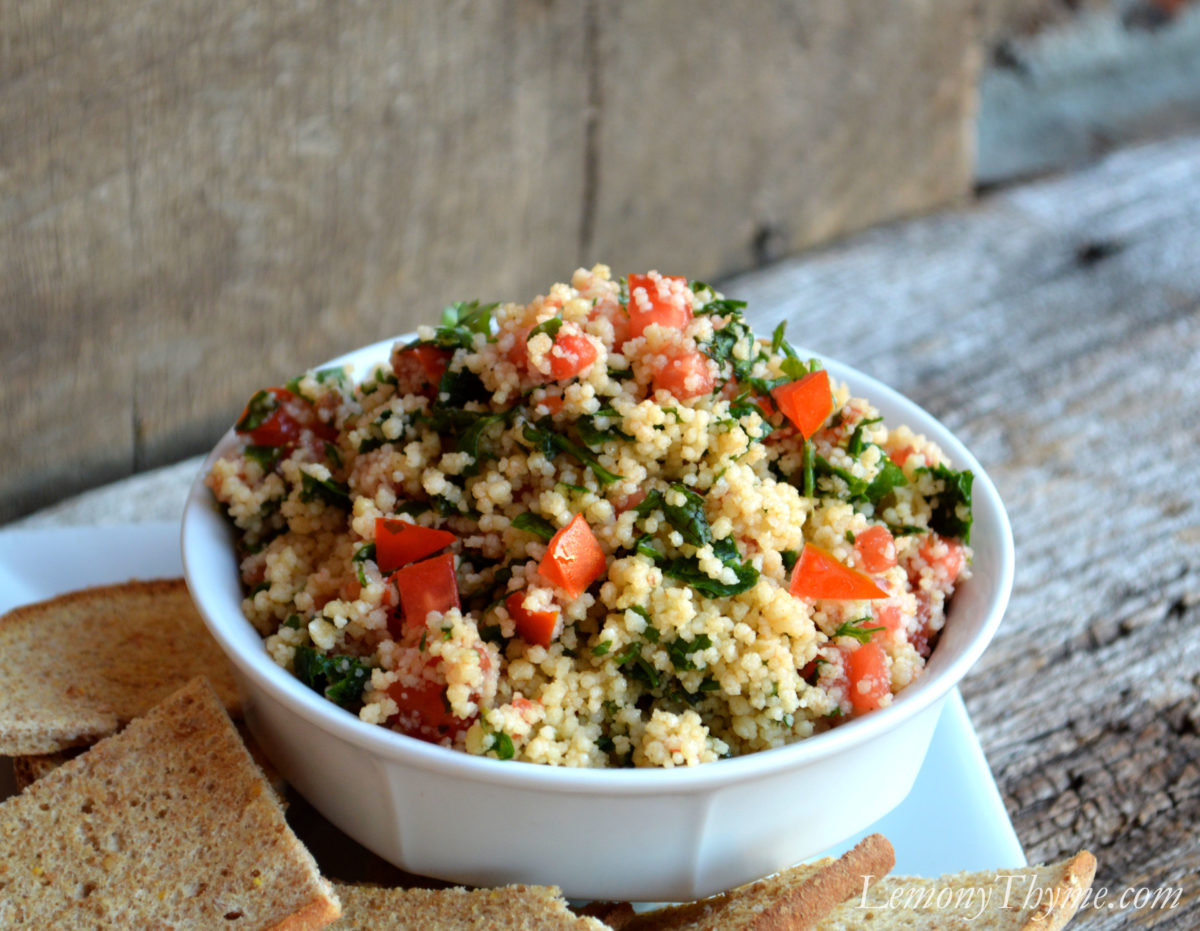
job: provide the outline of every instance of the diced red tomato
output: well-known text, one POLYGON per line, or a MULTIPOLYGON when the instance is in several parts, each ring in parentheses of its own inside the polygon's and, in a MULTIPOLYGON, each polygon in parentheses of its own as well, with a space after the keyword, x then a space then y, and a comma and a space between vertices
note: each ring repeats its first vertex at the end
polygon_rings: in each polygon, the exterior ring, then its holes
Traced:
POLYGON ((391 578, 398 592, 406 629, 416 625, 422 625, 430 611, 445 612, 460 605, 453 555, 446 553, 401 568, 392 574, 391 578))
POLYGON ((651 384, 652 390, 666 390, 681 400, 712 393, 715 381, 708 359, 703 353, 694 350, 668 355, 666 364, 653 375, 651 384))
POLYGON ((932 626, 932 617, 934 610, 930 604, 930 597, 929 592, 919 588, 916 592, 917 598, 917 627, 908 637, 908 642, 912 643, 912 648, 927 660, 934 649, 934 643, 937 633, 932 626))
POLYGON ((553 380, 564 381, 580 374, 596 361, 598 352, 594 343, 581 332, 560 332, 554 339, 554 344, 549 355, 551 372, 549 376, 529 368, 528 340, 533 327, 524 327, 517 331, 514 343, 505 353, 505 357, 519 369, 539 381, 553 380))
POLYGON ((432 391, 436 391, 453 355, 453 351, 430 345, 415 345, 404 347, 397 347, 392 353, 391 364, 401 392, 411 394, 428 394, 432 391))
POLYGON ((927 658, 930 654, 939 631, 934 629, 932 601, 934 592, 950 593, 966 566, 965 546, 958 539, 942 537, 932 531, 920 544, 915 558, 906 561, 905 565, 916 599, 916 622, 909 634, 909 640, 920 655, 927 658), (932 569, 932 576, 922 585, 926 567, 932 569), (924 587, 932 583, 932 588, 924 587))
POLYGON ((391 606, 392 608, 387 617, 387 624, 388 630, 393 640, 400 642, 409 638, 409 631, 406 627, 405 617, 403 611, 398 605, 399 597, 398 592, 395 598, 397 604, 391 606))
POLYGON ((792 575, 789 591, 793 596, 817 599, 850 600, 869 600, 889 597, 867 575, 844 566, 825 550, 810 543, 806 543, 792 575))
POLYGON ((918 556, 933 569, 940 579, 950 584, 954 583, 962 573, 966 561, 964 545, 956 539, 943 537, 931 532, 918 548, 918 556))
MULTIPOLYGON (((752 392, 747 399, 757 406, 765 420, 778 410, 769 395, 762 395, 752 392)), ((723 400, 734 400, 741 392, 741 386, 736 378, 731 377, 724 384, 718 396, 723 400)))
POLYGON ((889 458, 897 465, 903 468, 910 457, 917 455, 919 460, 918 465, 923 466, 931 465, 926 455, 922 454, 918 454, 913 446, 909 445, 894 450, 889 454, 889 458))
POLYGON ((593 364, 599 355, 594 343, 581 333, 560 332, 555 340, 549 357, 552 377, 556 380, 564 381, 580 374, 593 364))
POLYGON ((895 603, 887 603, 880 606, 876 611, 874 621, 868 626, 884 628, 872 633, 871 640, 879 642, 885 642, 892 639, 896 630, 900 629, 902 622, 901 608, 895 603))
POLYGON ((248 436, 252 444, 273 447, 294 447, 302 441, 304 432, 308 431, 320 441, 335 442, 338 433, 334 426, 320 420, 313 405, 303 398, 282 387, 272 387, 256 393, 239 418, 236 431, 248 436))
POLYGON ((547 412, 551 415, 557 414, 562 408, 564 401, 563 397, 559 395, 549 395, 536 402, 537 405, 545 408, 547 412))
POLYGON ((779 409, 796 428, 805 439, 811 437, 824 423, 832 412, 833 402, 828 374, 823 368, 770 390, 772 397, 779 409))
POLYGON ((505 357, 519 369, 524 371, 528 366, 528 348, 527 344, 529 335, 532 330, 532 326, 519 328, 515 333, 514 341, 511 347, 505 351, 505 357))
POLYGON ((451 350, 421 344, 410 351, 415 353, 420 364, 429 382, 434 385, 438 385, 444 375, 453 354, 451 350))
POLYGON ((857 535, 854 544, 863 567, 867 572, 876 573, 884 572, 896 565, 897 561, 895 542, 893 536, 885 526, 875 525, 857 535))
POLYGON ((629 315, 626 308, 611 298, 604 298, 597 302, 589 314, 589 319, 603 317, 609 320, 613 329, 613 347, 618 350, 631 336, 629 315))
POLYGON ((632 492, 617 499, 612 502, 615 511, 619 514, 636 507, 646 498, 646 490, 643 488, 637 488, 632 492))
POLYGON ((505 600, 506 607, 515 622, 518 635, 528 643, 548 647, 552 641, 559 621, 560 613, 557 608, 540 610, 527 609, 524 604, 526 593, 522 591, 511 593, 505 600))
POLYGON ((457 537, 449 531, 417 525, 404 520, 379 517, 376 521, 376 562, 381 572, 388 573, 405 565, 425 558, 454 543, 457 537))
POLYGON ((381 601, 382 606, 389 609, 399 608, 399 595, 394 585, 389 585, 384 588, 381 601))
POLYGON ((399 705, 399 712, 389 723, 394 730, 416 738, 435 743, 448 738, 453 741, 470 727, 474 719, 463 719, 451 714, 445 695, 446 684, 423 678, 417 685, 409 686, 397 682, 387 688, 388 695, 399 705))
POLYGON ((932 628, 932 611, 930 594, 927 590, 919 589, 915 592, 916 602, 916 622, 915 631, 909 635, 910 642, 919 655, 926 659, 931 655, 933 644, 937 634, 932 628))
POLYGON ((533 701, 519 694, 514 697, 510 703, 512 707, 526 723, 533 723, 540 710, 540 706, 533 701))
POLYGON ((682 329, 693 318, 691 308, 681 290, 671 287, 670 282, 687 282, 682 276, 663 276, 652 274, 630 274, 627 279, 629 296, 628 307, 631 337, 642 336, 649 325, 656 324, 663 327, 682 329))
POLYGON ((885 652, 878 643, 872 641, 843 650, 848 684, 848 694, 854 714, 859 715, 879 708, 883 700, 890 692, 890 680, 885 652))
POLYGON ((606 560, 603 550, 587 522, 581 514, 576 514, 569 524, 555 533, 539 566, 539 573, 554 585, 562 589, 573 599, 578 598, 594 581, 602 576, 606 568, 606 560))

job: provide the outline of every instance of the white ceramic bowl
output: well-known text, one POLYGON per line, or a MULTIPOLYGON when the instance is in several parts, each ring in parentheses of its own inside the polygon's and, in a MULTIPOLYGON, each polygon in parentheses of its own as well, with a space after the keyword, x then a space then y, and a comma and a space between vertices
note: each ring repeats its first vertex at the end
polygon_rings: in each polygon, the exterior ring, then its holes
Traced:
MULTIPOLYGON (((647 901, 693 900, 812 857, 868 826, 902 801, 916 778, 945 699, 984 650, 1002 619, 1013 580, 1013 551, 1010 526, 994 485, 968 450, 937 420, 898 393, 845 365, 824 359, 831 375, 877 406, 889 425, 906 424, 940 444, 956 467, 974 471, 973 576, 954 594, 944 631, 922 677, 902 692, 891 706, 785 748, 674 770, 578 770, 476 757, 434 746, 365 722, 315 693, 269 659, 261 638, 242 614, 233 530, 202 481, 212 461, 238 443, 232 430, 220 441, 192 488, 183 518, 182 549, 188 587, 210 630, 235 666, 251 731, 285 778, 334 824, 382 857, 411 872, 468 884, 491 885, 513 882, 556 884, 571 898, 647 901)), ((393 339, 364 348, 328 363, 354 365, 356 378, 389 354, 393 339)))

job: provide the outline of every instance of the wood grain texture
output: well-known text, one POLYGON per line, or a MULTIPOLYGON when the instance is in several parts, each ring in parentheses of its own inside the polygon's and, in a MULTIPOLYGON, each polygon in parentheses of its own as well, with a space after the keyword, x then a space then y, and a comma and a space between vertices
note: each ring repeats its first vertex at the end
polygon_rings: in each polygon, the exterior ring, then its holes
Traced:
POLYGON ((586 105, 582 32, 569 5, 532 2, 339 5, 280 2, 212 6, 181 0, 167 4, 7 4, 4 66, 0 76, 0 301, 4 315, 0 412, 17 438, 0 486, 4 517, 32 502, 209 446, 253 390, 376 337, 406 330, 452 299, 518 293, 575 261, 586 105))
POLYGON ((692 276, 724 274, 786 255, 843 233, 960 198, 970 189, 975 84, 980 56, 974 5, 956 0, 928 0, 880 7, 871 3, 730 4, 707 0, 688 4, 617 4, 599 22, 600 75, 595 216, 584 247, 617 269, 651 267, 692 269, 692 276))
POLYGON ((1176 908, 1103 908, 1076 922, 1090 929, 1141 927, 1194 929, 1200 922, 1200 637, 1200 246, 1200 135, 1117 153, 1087 171, 997 194, 973 209, 872 231, 838 247, 725 283, 726 294, 749 299, 760 330, 787 318, 789 337, 873 374, 917 400, 962 437, 996 482, 1012 520, 1017 552, 1016 590, 997 638, 964 684, 965 697, 1017 831, 1031 861, 1052 861, 1087 846, 1099 859, 1096 883, 1115 900, 1127 889, 1182 889, 1176 908))
POLYGON ((1168 0, 1133 0, 1123 3, 1104 3, 1105 8, 1076 13, 1070 23, 1052 26, 1032 36, 999 38, 981 81, 976 182, 985 187, 1089 164, 1104 152, 1200 128, 1200 5, 1180 6, 1172 16, 1168 0))
POLYGON ((212 5, 190 0, 0 0, 0 413, 10 438, 0 482, 0 521, 85 488, 210 446, 253 391, 379 336, 403 332, 458 298, 529 299, 549 282, 597 259, 677 265, 710 276, 879 219, 938 206, 968 189, 975 15, 968 0, 924 0, 877 15, 875 0, 812 0, 779 8, 761 3, 750 16, 720 4, 521 0, 348 4, 270 0, 212 5))

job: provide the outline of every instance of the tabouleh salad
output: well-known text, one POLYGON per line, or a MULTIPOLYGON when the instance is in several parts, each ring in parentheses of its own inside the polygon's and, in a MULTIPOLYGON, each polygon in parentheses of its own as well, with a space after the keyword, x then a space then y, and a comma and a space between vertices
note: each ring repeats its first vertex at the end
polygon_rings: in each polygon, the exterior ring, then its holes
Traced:
POLYGON ((884 424, 876 410, 790 347, 782 324, 770 338, 756 338, 744 318, 745 305, 699 282, 653 272, 617 279, 598 265, 526 304, 459 303, 444 310, 442 322, 400 342, 356 384, 345 369, 320 369, 254 395, 237 423, 238 447, 213 465, 207 483, 237 529, 245 613, 263 636, 271 657, 315 690, 369 722, 473 754, 558 765, 665 767, 700 763, 785 745, 882 707, 919 676, 943 626, 947 600, 970 567, 971 472, 955 470, 938 447, 902 425, 884 424))

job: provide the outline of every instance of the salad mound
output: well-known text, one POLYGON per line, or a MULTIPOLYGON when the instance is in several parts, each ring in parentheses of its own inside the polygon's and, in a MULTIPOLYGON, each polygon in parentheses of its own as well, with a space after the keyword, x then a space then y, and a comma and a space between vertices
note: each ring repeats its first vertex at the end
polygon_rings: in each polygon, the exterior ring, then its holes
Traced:
POLYGON ((884 706, 920 674, 944 623, 946 603, 970 567, 971 472, 955 470, 938 447, 902 425, 886 425, 875 409, 792 348, 781 324, 769 339, 754 336, 742 304, 701 283, 653 272, 616 279, 598 265, 525 304, 456 303, 355 382, 346 368, 319 369, 254 395, 237 424, 238 448, 215 462, 207 482, 238 531, 245 610, 277 663, 365 721, 473 754, 571 766, 676 766, 783 746, 884 706))

